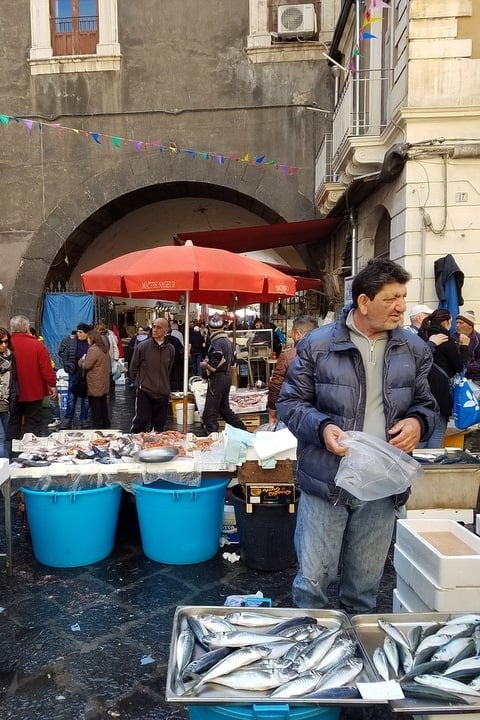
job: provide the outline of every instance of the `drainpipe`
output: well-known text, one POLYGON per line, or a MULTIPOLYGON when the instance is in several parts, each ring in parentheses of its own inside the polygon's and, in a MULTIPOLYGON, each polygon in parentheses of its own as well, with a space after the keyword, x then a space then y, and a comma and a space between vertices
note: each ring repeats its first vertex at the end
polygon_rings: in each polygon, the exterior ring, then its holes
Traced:
MULTIPOLYGON (((353 123, 354 135, 358 137, 360 130, 359 114, 360 106, 360 80, 359 76, 360 66, 360 54, 358 51, 355 56, 355 77, 353 78, 354 86, 354 112, 353 123)), ((355 43, 357 50, 360 45, 360 28, 361 6, 361 0, 355 0, 355 43)))
POLYGON ((350 212, 351 240, 351 275, 353 276, 357 274, 358 250, 357 246, 358 240, 358 229, 357 216, 353 208, 350 212))

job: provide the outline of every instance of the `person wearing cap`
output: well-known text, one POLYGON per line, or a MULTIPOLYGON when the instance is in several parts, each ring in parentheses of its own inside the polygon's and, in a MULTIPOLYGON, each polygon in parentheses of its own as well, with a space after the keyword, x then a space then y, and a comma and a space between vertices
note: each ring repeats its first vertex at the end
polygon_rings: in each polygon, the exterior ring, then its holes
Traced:
POLYGON ((458 344, 462 344, 462 334, 468 338, 468 359, 465 369, 465 376, 470 379, 476 382, 480 382, 480 333, 474 330, 475 322, 475 314, 470 309, 459 313, 456 317, 456 323, 457 331, 452 335, 458 344))
POLYGON ((431 314, 434 310, 423 304, 417 304, 411 308, 409 313, 410 321, 410 325, 406 329, 414 334, 418 334, 418 331, 424 319, 431 314))
POLYGON ((208 325, 210 332, 210 342, 205 359, 201 361, 200 367, 206 371, 208 383, 205 406, 202 419, 207 434, 218 431, 218 415, 231 426, 241 429, 246 430, 244 423, 231 409, 229 403, 229 394, 231 386, 231 368, 234 362, 234 349, 232 344, 223 328, 223 320, 217 313, 210 318, 208 325))
POLYGON ((87 333, 91 330, 91 326, 83 322, 79 322, 75 331, 73 329, 70 335, 62 339, 58 351, 58 355, 62 363, 64 369, 68 375, 68 390, 67 407, 64 419, 60 426, 61 429, 71 429, 75 415, 77 400, 80 400, 80 424, 83 429, 88 427, 89 405, 88 397, 79 398, 70 391, 80 370, 77 362, 87 353, 89 346, 87 339, 87 333))

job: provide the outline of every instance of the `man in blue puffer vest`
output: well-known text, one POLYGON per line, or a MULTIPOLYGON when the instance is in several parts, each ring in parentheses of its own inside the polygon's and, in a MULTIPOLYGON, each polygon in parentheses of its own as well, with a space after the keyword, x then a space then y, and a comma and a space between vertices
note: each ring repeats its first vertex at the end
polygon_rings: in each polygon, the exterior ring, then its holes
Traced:
POLYGON ((338 443, 343 431, 357 430, 373 435, 408 453, 422 440, 430 436, 437 407, 429 389, 428 376, 433 357, 425 342, 402 328, 407 283, 411 276, 401 266, 389 260, 376 259, 370 261, 355 277, 352 284, 352 305, 343 309, 335 323, 315 329, 298 343, 296 357, 290 366, 277 403, 277 410, 298 441, 298 460, 297 481, 302 491, 299 502, 295 539, 299 570, 294 580, 292 593, 294 602, 299 607, 321 608, 328 605, 327 588, 339 578, 338 605, 349 613, 370 613, 375 609, 378 590, 393 533, 397 508, 406 502, 408 495, 362 502, 334 484, 341 457, 346 453, 346 447, 338 443))

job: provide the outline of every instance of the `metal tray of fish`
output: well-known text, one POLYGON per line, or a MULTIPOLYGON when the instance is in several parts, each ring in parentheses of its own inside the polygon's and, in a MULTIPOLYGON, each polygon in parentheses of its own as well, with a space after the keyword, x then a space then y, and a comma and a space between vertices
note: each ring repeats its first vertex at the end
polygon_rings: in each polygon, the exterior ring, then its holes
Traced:
POLYGON ((166 686, 166 701, 185 704, 274 703, 329 705, 372 704, 361 698, 355 683, 376 681, 375 673, 359 644, 347 615, 341 611, 288 608, 256 608, 179 606, 174 617, 166 686))
POLYGON ((480 613, 432 613, 407 613, 352 616, 350 620, 363 651, 374 668, 378 680, 394 679, 398 681, 405 695, 405 699, 389 700, 393 712, 416 714, 445 713, 480 713, 480 613), (420 675, 421 681, 413 680, 420 675), (398 662, 398 670, 393 669, 398 662))

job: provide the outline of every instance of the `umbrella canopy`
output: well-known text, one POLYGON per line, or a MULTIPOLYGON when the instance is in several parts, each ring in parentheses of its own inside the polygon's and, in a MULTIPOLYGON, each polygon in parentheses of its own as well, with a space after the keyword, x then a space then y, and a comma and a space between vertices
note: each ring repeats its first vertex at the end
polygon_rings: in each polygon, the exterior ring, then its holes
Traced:
POLYGON ((207 303, 230 306, 238 306, 261 302, 270 302, 295 294, 296 288, 295 279, 258 260, 219 249, 197 247, 188 242, 182 246, 164 246, 132 252, 107 262, 82 274, 82 282, 85 290, 100 295, 146 298, 177 299, 188 291, 190 302, 207 303))
MULTIPOLYGON (((257 260, 223 250, 193 246, 190 240, 184 246, 162 246, 128 253, 83 273, 81 277, 84 289, 98 295, 179 300, 180 295, 185 295, 185 348, 189 343, 189 302, 207 303, 237 307, 260 302, 272 302, 295 294, 296 286, 295 279, 257 260)), ((183 428, 185 433, 187 416, 186 408, 188 388, 188 352, 186 352, 184 362, 183 392, 184 396, 183 428)))

